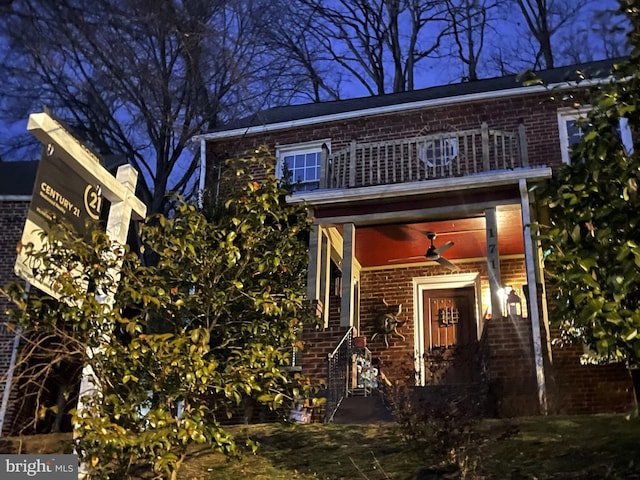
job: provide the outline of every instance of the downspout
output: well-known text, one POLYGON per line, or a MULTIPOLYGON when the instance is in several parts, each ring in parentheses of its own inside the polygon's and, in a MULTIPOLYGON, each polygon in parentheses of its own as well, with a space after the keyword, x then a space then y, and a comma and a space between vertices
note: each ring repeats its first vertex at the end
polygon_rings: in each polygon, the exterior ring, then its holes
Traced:
POLYGON ((199 181, 198 204, 199 208, 203 208, 203 201, 205 185, 206 177, 206 140, 202 139, 200 143, 200 174, 199 181))
POLYGON ((539 311, 538 304, 538 296, 535 271, 535 258, 530 226, 531 220, 529 198, 526 179, 519 179, 519 187, 521 199, 521 209, 525 254, 525 262, 527 282, 529 286, 530 310, 529 314, 531 322, 534 357, 539 403, 541 411, 545 416, 548 412, 546 386, 540 329, 539 311))
MULTIPOLYGON (((22 327, 18 326, 15 332, 9 365, 3 393, 2 402, 0 406, 0 438, 2 435, 4 425, 13 379, 22 332, 22 327)), ((24 297, 26 297, 30 290, 30 283, 26 281, 24 297)))

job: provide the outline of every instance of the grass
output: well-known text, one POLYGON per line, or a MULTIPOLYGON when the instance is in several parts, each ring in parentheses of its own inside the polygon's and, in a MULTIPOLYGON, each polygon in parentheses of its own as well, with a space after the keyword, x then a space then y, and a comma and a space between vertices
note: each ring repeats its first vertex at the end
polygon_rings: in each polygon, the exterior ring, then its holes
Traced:
MULTIPOLYGON (((240 459, 230 459, 201 447, 194 450, 178 476, 185 480, 283 480, 288 479, 311 480, 425 480, 445 478, 460 478, 459 472, 437 474, 433 470, 435 460, 428 449, 417 449, 403 439, 395 423, 374 425, 295 425, 267 424, 232 427, 239 440, 248 436, 260 443, 260 451, 255 455, 247 454, 240 459)), ((508 420, 486 420, 479 424, 467 447, 471 454, 465 471, 467 479, 500 480, 540 480, 581 479, 640 480, 640 421, 627 419, 619 414, 569 417, 537 417, 508 420)), ((4 439, 0 444, 0 451, 7 453, 21 447, 23 453, 58 452, 65 446, 59 437, 37 436, 32 438, 4 439)))

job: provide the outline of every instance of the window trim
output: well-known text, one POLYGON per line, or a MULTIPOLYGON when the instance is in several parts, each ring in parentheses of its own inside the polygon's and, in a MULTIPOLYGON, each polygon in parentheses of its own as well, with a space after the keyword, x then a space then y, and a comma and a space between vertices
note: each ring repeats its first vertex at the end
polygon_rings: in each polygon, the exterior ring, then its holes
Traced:
POLYGON ((448 167, 451 163, 455 161, 458 155, 458 140, 457 136, 443 136, 439 138, 419 142, 417 149, 417 154, 418 158, 426 167, 433 168, 439 168, 448 167), (430 151, 434 156, 429 158, 430 151), (440 143, 439 147, 436 142, 440 143), (439 148, 439 154, 437 154, 439 148))
MULTIPOLYGON (((276 168, 276 178, 282 178, 284 170, 283 166, 284 164, 284 157, 291 155, 314 153, 322 152, 322 148, 325 144, 330 152, 331 150, 331 138, 324 138, 326 139, 314 140, 292 144, 276 144, 275 148, 277 161, 276 168)), ((302 182, 305 183, 312 183, 310 182, 302 182)))
POLYGON ((566 164, 570 164, 570 149, 567 125, 567 121, 574 120, 583 119, 587 117, 588 113, 593 109, 590 105, 576 109, 571 107, 558 109, 557 114, 557 118, 560 142, 562 163, 566 164))
MULTIPOLYGON (((591 105, 578 108, 578 109, 570 107, 558 109, 557 115, 562 163, 566 164, 570 164, 570 150, 567 126, 567 121, 587 118, 588 113, 594 108, 591 105)), ((633 153, 633 144, 631 131, 629 127, 627 118, 621 117, 619 120, 619 126, 621 141, 628 154, 633 153)))

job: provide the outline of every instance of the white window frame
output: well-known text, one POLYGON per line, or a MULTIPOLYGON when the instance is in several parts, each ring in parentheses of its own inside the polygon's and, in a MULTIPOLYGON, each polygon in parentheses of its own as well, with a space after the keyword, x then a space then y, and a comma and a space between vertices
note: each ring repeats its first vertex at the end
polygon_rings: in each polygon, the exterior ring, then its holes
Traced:
POLYGON ((428 168, 448 166, 458 155, 458 144, 457 137, 442 137, 436 139, 418 142, 418 147, 417 156, 428 168))
MULTIPOLYGON (((324 145, 331 151, 331 140, 326 138, 324 139, 291 144, 276 144, 276 155, 277 159, 276 174, 278 178, 282 178, 284 173, 284 157, 292 155, 297 155, 313 153, 321 153, 324 145)), ((295 188, 295 179, 292 179, 295 188)), ((301 182, 304 183, 312 183, 310 182, 301 182)), ((321 181, 319 177, 317 181, 321 181)))
MULTIPOLYGON (((559 133, 561 152, 562 162, 566 164, 570 164, 570 151, 569 138, 567 126, 567 121, 582 119, 586 118, 589 112, 592 108, 591 106, 586 106, 578 109, 572 108, 567 108, 559 109, 557 113, 559 133)), ((619 121, 619 126, 621 141, 628 154, 633 153, 633 145, 631 131, 629 127, 627 119, 623 117, 619 121)))

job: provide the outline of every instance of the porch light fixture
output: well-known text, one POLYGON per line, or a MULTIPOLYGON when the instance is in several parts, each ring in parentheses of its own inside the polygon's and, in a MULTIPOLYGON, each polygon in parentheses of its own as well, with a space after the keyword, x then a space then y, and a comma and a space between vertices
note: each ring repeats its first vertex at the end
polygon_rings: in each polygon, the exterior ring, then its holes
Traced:
POLYGON ((506 310, 509 317, 514 318, 522 318, 522 303, 521 299, 512 287, 506 299, 506 310))

